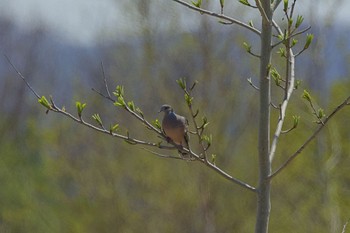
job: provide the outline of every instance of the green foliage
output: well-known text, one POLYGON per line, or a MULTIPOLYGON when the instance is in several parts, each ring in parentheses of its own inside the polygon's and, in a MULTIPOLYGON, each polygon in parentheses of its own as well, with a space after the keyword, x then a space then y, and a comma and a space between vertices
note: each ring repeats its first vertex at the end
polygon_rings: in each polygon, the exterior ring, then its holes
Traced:
POLYGON ((246 51, 249 53, 251 52, 251 47, 252 49, 251 44, 250 46, 247 42, 243 42, 243 45, 246 51))
POLYGON ((101 119, 99 115, 100 114, 93 114, 92 117, 98 124, 99 126, 103 127, 103 124, 101 119))
POLYGON ((77 112, 80 119, 82 117, 82 113, 85 107, 86 107, 86 103, 82 104, 81 102, 77 101, 76 104, 77 112))
POLYGON ((239 2, 243 4, 243 5, 250 6, 252 5, 247 1, 249 0, 239 0, 239 2))
POLYGON ((38 102, 49 110, 52 108, 51 104, 49 103, 45 96, 42 96, 39 100, 38 98, 38 102))
POLYGON ((298 14, 295 26, 295 28, 299 28, 299 27, 302 23, 304 19, 303 16, 299 15, 298 14))
POLYGON ((119 124, 113 124, 115 125, 110 125, 110 132, 111 134, 115 132, 119 129, 119 124))
POLYGON ((304 49, 310 48, 309 47, 310 45, 313 40, 314 36, 313 34, 307 34, 306 39, 305 46, 304 44, 304 49))
POLYGON ((307 90, 304 90, 302 96, 302 98, 306 99, 307 101, 311 103, 312 101, 311 96, 307 90))
POLYGON ((201 7, 202 1, 203 0, 197 0, 197 2, 191 1, 193 5, 199 8, 201 7))
POLYGON ((158 119, 155 119, 152 123, 156 128, 161 129, 161 125, 158 119))

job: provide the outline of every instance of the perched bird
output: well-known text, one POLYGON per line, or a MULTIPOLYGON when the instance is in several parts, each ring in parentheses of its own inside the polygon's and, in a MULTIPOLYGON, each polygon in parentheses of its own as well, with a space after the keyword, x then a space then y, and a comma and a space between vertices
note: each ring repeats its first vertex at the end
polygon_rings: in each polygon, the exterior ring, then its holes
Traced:
MULTIPOLYGON (((162 128, 165 135, 175 143, 178 145, 180 145, 188 148, 188 133, 187 135, 188 127, 188 123, 185 117, 176 114, 171 106, 166 104, 161 107, 161 108, 159 112, 164 112, 164 115, 162 123, 162 128)), ((179 151, 183 156, 184 152, 179 151)))

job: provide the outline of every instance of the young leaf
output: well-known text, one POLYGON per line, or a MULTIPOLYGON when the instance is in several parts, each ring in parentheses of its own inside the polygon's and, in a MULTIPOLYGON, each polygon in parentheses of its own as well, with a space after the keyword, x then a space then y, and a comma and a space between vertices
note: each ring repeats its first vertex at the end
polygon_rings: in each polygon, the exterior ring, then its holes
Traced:
POLYGON ((144 119, 144 115, 140 108, 137 107, 136 110, 136 112, 142 116, 144 119))
POLYGON ((82 104, 81 102, 77 101, 76 104, 76 106, 79 118, 81 118, 82 114, 82 112, 86 106, 86 103, 82 104))
POLYGON ((161 125, 158 119, 155 119, 152 123, 156 128, 161 129, 161 125))
POLYGON ((298 40, 293 38, 292 41, 291 47, 295 46, 298 42, 298 40))
POLYGON ((298 89, 298 88, 301 84, 301 80, 296 80, 295 83, 295 87, 293 88, 297 89, 298 89))
POLYGON ((286 11, 288 10, 288 0, 284 0, 284 6, 283 10, 286 11))
POLYGON ((217 158, 216 154, 212 154, 211 156, 212 160, 212 162, 215 166, 216 164, 216 156, 217 158))
POLYGON ((307 34, 306 42, 304 46, 304 49, 307 49, 310 45, 314 37, 314 35, 312 34, 307 34))
POLYGON ((323 109, 321 108, 319 108, 318 111, 318 118, 321 119, 326 116, 325 115, 325 114, 323 109))
POLYGON ((191 106, 192 105, 193 97, 190 97, 186 92, 185 94, 185 99, 188 106, 191 106))
POLYGON ((48 110, 52 109, 52 107, 50 103, 48 101, 45 96, 42 96, 39 100, 38 98, 38 102, 48 109, 48 110))
POLYGON ((117 85, 115 93, 114 91, 113 94, 117 97, 124 96, 124 87, 120 85, 117 85))
POLYGON ((116 125, 110 125, 110 132, 111 134, 116 131, 118 130, 119 126, 119 124, 114 124, 116 125))
POLYGON ((135 111, 135 105, 133 101, 129 101, 131 102, 128 102, 128 107, 133 111, 135 111))
POLYGON ((202 3, 202 0, 198 0, 197 2, 192 1, 192 4, 197 7, 200 8, 202 3))
POLYGON ((278 55, 279 53, 281 57, 286 57, 287 55, 286 56, 286 52, 285 48, 281 47, 281 49, 280 47, 277 53, 278 55))
POLYGON ((247 44, 249 43, 243 42, 243 45, 247 52, 250 53, 251 51, 251 47, 252 49, 251 45, 247 44))
POLYGON ((102 121, 99 115, 100 114, 93 114, 92 117, 99 125, 100 126, 102 127, 103 126, 102 121))
POLYGON ((184 90, 186 89, 186 82, 185 78, 181 78, 177 80, 176 81, 180 87, 184 90))
POLYGON ((311 97, 311 96, 307 90, 304 90, 302 97, 303 98, 307 100, 308 102, 312 102, 311 97))
POLYGON ((280 75, 276 69, 274 68, 273 67, 270 71, 270 73, 275 82, 276 85, 279 86, 280 86, 282 80, 280 75))
POLYGON ((240 0, 238 1, 244 5, 249 6, 251 6, 249 2, 247 1, 249 0, 240 0))
POLYGON ((300 118, 300 116, 295 115, 291 116, 293 117, 293 128, 296 128, 298 126, 300 118))
POLYGON ((295 23, 295 28, 298 28, 302 23, 304 19, 303 16, 299 15, 297 17, 296 25, 295 23))

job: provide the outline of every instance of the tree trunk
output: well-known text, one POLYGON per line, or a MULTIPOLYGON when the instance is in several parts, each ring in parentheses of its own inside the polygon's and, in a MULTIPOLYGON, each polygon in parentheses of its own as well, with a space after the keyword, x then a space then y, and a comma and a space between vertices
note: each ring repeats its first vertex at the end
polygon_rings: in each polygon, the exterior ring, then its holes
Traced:
POLYGON ((257 198, 257 214, 255 230, 256 233, 267 233, 270 213, 270 179, 267 179, 271 172, 271 163, 269 158, 270 148, 270 87, 270 74, 269 76, 271 57, 271 48, 272 26, 272 11, 270 7, 270 0, 262 0, 261 3, 266 16, 262 15, 261 43, 260 64, 260 93, 259 126, 259 142, 258 146, 259 158, 259 180, 257 198))

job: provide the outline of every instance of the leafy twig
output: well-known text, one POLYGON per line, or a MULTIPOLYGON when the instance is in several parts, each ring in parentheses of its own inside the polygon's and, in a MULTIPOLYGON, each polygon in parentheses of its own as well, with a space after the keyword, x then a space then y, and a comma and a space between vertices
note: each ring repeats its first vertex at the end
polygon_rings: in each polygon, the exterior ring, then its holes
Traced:
POLYGON ((178 3, 189 8, 198 12, 202 14, 206 14, 229 22, 232 24, 236 24, 241 26, 251 31, 260 36, 260 31, 253 27, 240 21, 230 17, 220 14, 215 13, 211 11, 200 8, 192 5, 188 3, 181 0, 173 0, 173 1, 178 3))
POLYGON ((291 161, 295 159, 305 148, 308 144, 314 140, 315 138, 326 125, 331 118, 335 115, 342 109, 346 106, 347 106, 349 101, 350 101, 350 96, 348 96, 341 104, 336 107, 330 115, 325 118, 324 123, 325 124, 321 124, 315 132, 305 141, 297 151, 293 154, 276 170, 269 176, 269 179, 273 178, 289 165, 291 161))

